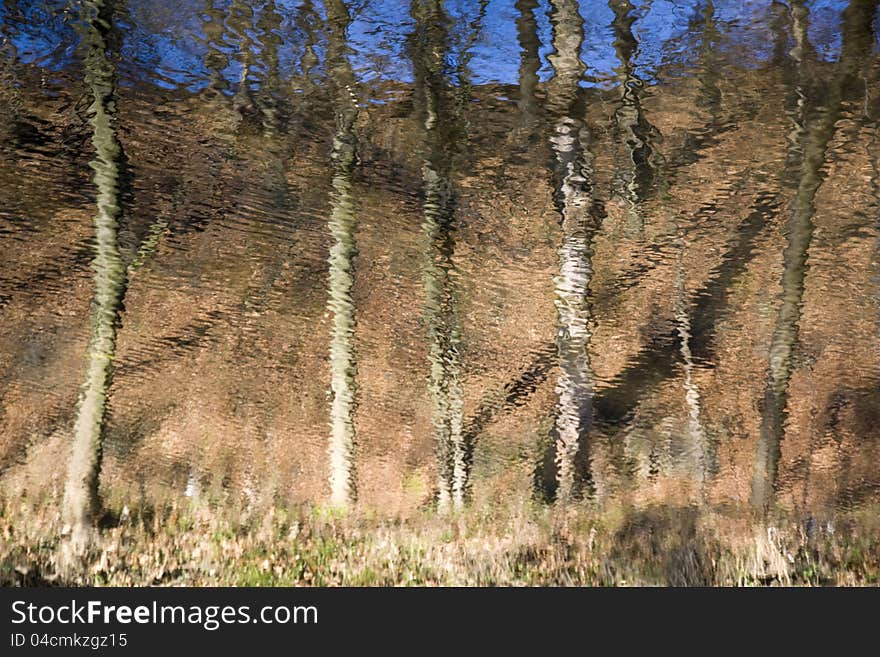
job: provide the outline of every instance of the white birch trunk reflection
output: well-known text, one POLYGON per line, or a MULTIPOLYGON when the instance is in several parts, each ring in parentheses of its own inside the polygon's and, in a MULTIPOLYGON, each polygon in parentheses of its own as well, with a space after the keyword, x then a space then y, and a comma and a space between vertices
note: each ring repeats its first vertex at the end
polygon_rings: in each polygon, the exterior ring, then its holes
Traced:
POLYGON ((599 223, 594 206, 589 135, 583 120, 579 83, 586 68, 580 58, 580 50, 583 39, 583 22, 575 0, 557 0, 551 3, 555 53, 549 57, 555 74, 548 87, 548 106, 554 122, 550 142, 555 157, 554 172, 554 199, 562 229, 562 243, 559 248, 559 272, 554 280, 558 323, 556 343, 559 369, 556 390, 558 400, 554 423, 556 482, 556 499, 561 504, 566 504, 580 492, 580 484, 590 479, 587 451, 592 418, 593 378, 589 354, 591 310, 589 299, 589 286, 592 279, 592 241, 599 223))
POLYGON ((356 142, 354 126, 358 112, 354 92, 354 76, 347 55, 346 35, 350 20, 347 7, 342 0, 326 0, 325 6, 327 10, 329 37, 328 64, 336 91, 336 132, 334 136, 332 156, 333 168, 331 211, 329 226, 333 241, 329 257, 329 296, 328 305, 332 318, 330 349, 332 399, 330 413, 331 428, 329 448, 331 503, 338 506, 347 506, 353 502, 356 494, 354 460, 355 438, 356 364, 352 341, 355 328, 355 315, 352 297, 353 277, 353 262, 356 252, 354 237, 356 221, 352 191, 352 174, 355 166, 356 142))

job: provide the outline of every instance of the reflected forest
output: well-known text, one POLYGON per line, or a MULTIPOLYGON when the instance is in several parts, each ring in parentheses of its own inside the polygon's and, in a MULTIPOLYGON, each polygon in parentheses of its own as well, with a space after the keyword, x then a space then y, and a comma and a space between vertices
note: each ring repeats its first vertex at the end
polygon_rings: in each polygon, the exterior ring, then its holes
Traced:
POLYGON ((3 0, 0 14, 0 585, 880 585, 880 3, 868 0, 3 0))

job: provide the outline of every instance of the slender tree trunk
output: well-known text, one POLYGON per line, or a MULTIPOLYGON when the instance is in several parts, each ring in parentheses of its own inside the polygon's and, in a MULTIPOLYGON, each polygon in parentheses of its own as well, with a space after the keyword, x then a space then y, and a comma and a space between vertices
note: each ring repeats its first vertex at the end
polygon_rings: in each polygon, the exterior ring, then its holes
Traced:
MULTIPOLYGON (((833 137, 845 94, 864 58, 869 54, 873 39, 871 25, 878 0, 852 0, 844 13, 843 45, 840 58, 829 81, 824 86, 827 90, 824 100, 816 107, 803 107, 803 125, 794 127, 802 136, 803 158, 796 192, 790 207, 787 225, 788 242, 783 255, 782 302, 778 312, 769 352, 768 378, 764 395, 762 421, 756 452, 750 503, 758 513, 766 512, 772 503, 785 428, 788 389, 793 370, 793 354, 798 338, 808 254, 814 228, 815 196, 825 176, 822 170, 825 160, 827 145, 833 137)), ((796 40, 802 49, 806 34, 799 35, 796 25, 796 40)), ((817 89, 810 96, 814 96, 825 90, 817 89)), ((804 103, 807 96, 801 94, 804 103)))
MULTIPOLYGON (((685 427, 683 464, 688 475, 696 483, 701 499, 704 495, 710 462, 709 445, 701 417, 701 398, 700 391, 694 380, 695 365, 691 348, 692 329, 691 322, 691 306, 686 289, 685 257, 687 250, 687 241, 685 230, 676 222, 678 249, 674 312, 680 352, 684 371, 684 390, 688 416, 685 427)), ((714 18, 714 3, 710 0, 702 9, 699 81, 700 86, 696 104, 708 112, 707 123, 703 133, 710 137, 718 129, 721 109, 721 94, 717 84, 718 70, 713 48, 718 36, 714 18)), ((658 187, 665 187, 665 176, 660 175, 658 187)))
POLYGON ((423 167, 424 192, 425 196, 422 228, 429 246, 429 262, 425 265, 424 280, 429 336, 430 388, 432 399, 432 423, 438 454, 439 482, 439 504, 442 510, 451 504, 457 507, 463 506, 466 484, 465 449, 462 431, 463 415, 459 330, 457 324, 453 276, 455 269, 453 254, 451 191, 448 184, 427 161, 423 167))
POLYGON ((685 444, 684 463, 687 473, 697 485, 701 496, 703 495, 707 469, 707 450, 705 433, 701 419, 700 391, 693 379, 694 365, 690 344, 691 334, 690 308, 685 283, 684 259, 686 250, 684 235, 680 231, 678 252, 674 312, 684 373, 684 389, 688 415, 685 432, 685 444))
MULTIPOLYGON (((272 151, 280 151, 278 144, 281 127, 280 105, 285 94, 280 71, 279 51, 283 44, 283 39, 278 33, 282 28, 282 19, 277 10, 275 0, 268 0, 261 10, 256 23, 260 36, 260 57, 264 71, 257 100, 262 116, 264 134, 272 140, 272 151)), ((279 164, 283 158, 276 155, 276 160, 279 164)), ((282 168, 280 178, 284 178, 282 168)))
POLYGON ((315 9, 313 0, 303 0, 298 12, 296 21, 297 27, 305 33, 304 47, 300 63, 299 75, 295 78, 296 90, 308 96, 314 91, 313 69, 319 64, 319 57, 317 51, 318 39, 318 24, 319 18, 315 9))
POLYGON ((331 405, 330 470, 331 503, 344 507, 354 502, 356 492, 354 470, 355 429, 354 422, 356 398, 356 363, 352 340, 355 328, 355 316, 352 298, 353 262, 356 252, 353 232, 356 222, 352 192, 352 175, 355 165, 356 140, 354 126, 357 116, 357 106, 354 96, 354 77, 347 55, 346 34, 350 20, 347 8, 342 0, 326 0, 329 35, 328 65, 336 91, 336 132, 333 143, 333 188, 329 226, 333 239, 329 259, 329 294, 328 306, 332 316, 330 347, 332 401, 331 405))
MULTIPOLYGON (((623 145, 624 160, 616 166, 610 192, 622 205, 625 211, 625 229, 632 236, 643 236, 646 221, 643 203, 654 192, 654 188, 665 184, 665 177, 657 144, 660 140, 660 133, 648 120, 642 104, 645 83, 637 72, 636 59, 640 46, 639 41, 633 32, 633 26, 636 21, 635 6, 628 0, 609 0, 608 5, 614 15, 611 26, 614 37, 613 45, 618 62, 617 80, 620 97, 613 116, 613 130, 616 141, 623 145)), ((618 457, 622 464, 617 468, 622 472, 632 472, 639 481, 653 475, 658 449, 652 440, 645 460, 645 444, 642 427, 633 423, 623 441, 624 454, 618 457), (626 452, 634 453, 645 467, 627 467, 626 452)))
POLYGON ((422 230, 427 244, 427 256, 423 271, 430 368, 429 385, 432 401, 432 424, 438 459, 438 503, 441 510, 463 506, 468 486, 468 473, 463 427, 463 394, 461 382, 460 337, 455 286, 456 269, 453 257, 455 246, 455 199, 450 180, 453 160, 462 137, 456 107, 450 98, 449 81, 445 61, 448 47, 445 15, 439 0, 413 0, 411 9, 416 25, 411 44, 415 81, 414 99, 424 132, 422 173, 424 194, 422 230))
POLYGON ((10 130, 14 136, 21 117, 23 105, 20 92, 20 86, 16 69, 19 58, 18 50, 15 45, 16 29, 17 25, 20 20, 18 2, 10 2, 5 5, 6 13, 5 19, 0 25, 0 111, 6 117, 0 130, 10 130))
POLYGON ((94 311, 85 382, 81 391, 74 429, 63 502, 63 519, 70 528, 74 554, 82 554, 87 547, 99 508, 98 485, 108 390, 111 384, 121 303, 127 283, 126 271, 118 245, 118 222, 121 212, 118 199, 120 146, 116 132, 116 120, 112 108, 115 81, 113 68, 106 56, 106 35, 110 25, 103 23, 106 6, 102 0, 89 0, 84 3, 83 37, 85 80, 93 98, 89 110, 95 156, 91 163, 94 173, 93 180, 97 188, 97 210, 94 220, 96 236, 93 266, 95 286, 94 311))
POLYGON ((722 94, 718 84, 720 75, 718 57, 715 50, 719 39, 719 34, 715 18, 714 2, 709 0, 703 8, 702 15, 699 74, 699 93, 696 104, 708 112, 708 124, 706 129, 710 135, 719 129, 722 100, 722 94))
POLYGON ((257 58, 256 52, 257 48, 252 35, 255 31, 254 10, 252 3, 241 0, 232 0, 226 22, 232 37, 237 43, 237 59, 241 67, 238 83, 233 96, 232 105, 236 113, 234 134, 243 128, 249 132, 256 132, 258 127, 254 125, 257 120, 256 107, 251 87, 255 78, 254 71, 257 58))
POLYGON ((640 205, 649 194, 654 184, 656 150, 653 142, 657 137, 657 131, 646 118, 642 106, 642 93, 645 83, 637 74, 634 60, 640 44, 632 32, 635 8, 629 0, 610 0, 609 5, 615 16, 612 25, 615 37, 614 44, 616 54, 619 61, 618 78, 620 93, 620 102, 614 114, 614 124, 617 137, 624 145, 628 162, 627 166, 618 168, 613 181, 613 193, 627 204, 631 229, 639 232, 645 227, 640 205))
POLYGON ((582 117, 584 109, 580 101, 579 82, 585 70, 579 54, 583 38, 583 23, 576 0, 556 0, 551 2, 555 54, 550 57, 555 75, 549 85, 547 102, 554 124, 550 141, 554 157, 554 201, 560 220, 563 236, 559 251, 559 272, 554 279, 558 322, 556 342, 559 372, 556 388, 558 400, 554 424, 557 503, 566 504, 579 494, 584 484, 590 481, 588 443, 592 422, 593 378, 589 354, 591 310, 589 299, 589 286, 592 279, 592 244, 600 219, 593 196, 589 135, 582 117))
POLYGON ((519 94, 518 105, 522 130, 527 134, 531 133, 538 121, 540 114, 540 109, 536 95, 539 80, 538 73, 541 65, 539 53, 540 47, 537 20, 534 13, 539 6, 538 0, 517 0, 515 7, 519 13, 517 21, 517 33, 521 56, 519 75, 519 94))
POLYGON ((219 95, 229 88, 228 82, 223 76, 223 72, 229 65, 230 61, 228 56, 222 49, 220 45, 224 40, 226 28, 226 10, 217 7, 217 0, 205 0, 205 5, 202 14, 201 30, 205 36, 206 51, 202 62, 210 75, 209 90, 212 95, 219 95))
POLYGON ((770 358, 762 410, 762 418, 752 481, 751 502, 756 510, 765 511, 770 504, 783 437, 788 384, 792 370, 791 353, 796 343, 804 278, 806 274, 806 257, 812 233, 812 198, 821 180, 819 171, 824 161, 825 142, 821 144, 821 160, 818 165, 808 166, 806 148, 810 140, 806 124, 805 59, 809 46, 807 35, 808 15, 806 8, 797 3, 791 10, 795 47, 790 53, 797 66, 795 95, 797 108, 794 114, 789 139, 788 165, 798 167, 795 198, 791 207, 789 221, 789 241, 784 253, 783 290, 783 302, 778 313, 770 348, 770 358))

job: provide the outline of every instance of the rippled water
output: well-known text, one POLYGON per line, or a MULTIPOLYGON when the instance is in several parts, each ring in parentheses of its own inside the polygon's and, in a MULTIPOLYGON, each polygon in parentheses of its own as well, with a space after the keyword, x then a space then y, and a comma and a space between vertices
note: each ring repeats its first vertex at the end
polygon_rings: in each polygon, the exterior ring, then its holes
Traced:
POLYGON ((0 477, 7 491, 57 494, 95 476, 101 444, 101 490, 150 500, 226 493, 253 503, 332 500, 400 514, 436 500, 441 506, 512 497, 668 500, 804 509, 860 506, 880 493, 880 48, 877 0, 752 1, 424 0, 174 0, 5 0, 0 11, 0 477))

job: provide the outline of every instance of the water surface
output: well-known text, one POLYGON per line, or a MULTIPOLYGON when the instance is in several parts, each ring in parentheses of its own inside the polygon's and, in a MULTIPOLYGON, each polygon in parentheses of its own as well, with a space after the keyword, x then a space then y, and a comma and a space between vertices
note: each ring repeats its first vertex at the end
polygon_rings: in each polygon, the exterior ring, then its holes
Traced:
POLYGON ((101 487, 106 494, 147 501, 221 495, 248 503, 353 502, 396 515, 425 505, 528 497, 543 501, 616 500, 789 508, 803 512, 864 506, 880 493, 880 126, 880 21, 875 0, 766 1, 384 0, 103 0, 5 0, 0 14, 0 478, 9 495, 61 492, 78 430, 102 436, 101 487))

